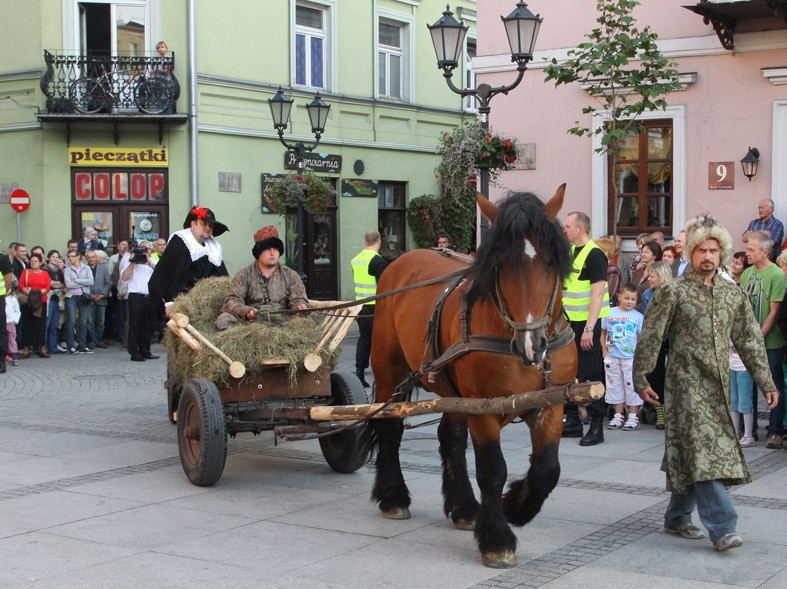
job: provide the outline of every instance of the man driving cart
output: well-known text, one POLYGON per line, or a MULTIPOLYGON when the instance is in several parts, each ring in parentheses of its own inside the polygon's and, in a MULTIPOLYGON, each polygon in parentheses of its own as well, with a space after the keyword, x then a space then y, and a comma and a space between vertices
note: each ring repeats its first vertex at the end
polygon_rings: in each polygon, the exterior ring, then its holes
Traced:
POLYGON ((289 309, 294 310, 308 308, 308 303, 305 288, 299 274, 278 261, 284 252, 284 246, 275 227, 271 225, 263 228, 254 234, 255 244, 251 252, 256 261, 241 270, 233 277, 222 307, 222 311, 215 323, 216 330, 222 331, 240 324, 244 321, 252 321, 258 318, 260 308, 275 310, 289 309))

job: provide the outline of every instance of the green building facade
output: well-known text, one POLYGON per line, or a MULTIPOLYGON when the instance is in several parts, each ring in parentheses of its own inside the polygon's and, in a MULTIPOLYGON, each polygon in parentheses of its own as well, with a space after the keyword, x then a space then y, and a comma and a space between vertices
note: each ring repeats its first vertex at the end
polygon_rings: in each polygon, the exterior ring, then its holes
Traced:
MULTIPOLYGON (((302 242, 309 294, 314 298, 352 298, 350 260, 363 245, 363 233, 374 227, 384 235, 382 254, 393 257, 414 245, 405 222, 408 199, 440 190, 435 175, 437 137, 473 114, 468 104, 448 89, 437 67, 427 26, 439 18, 445 5, 437 0, 239 0, 232 2, 173 0, 123 0, 80 2, 76 0, 1 0, 0 4, 12 23, 0 43, 4 57, 0 77, 0 248, 17 239, 18 229, 23 243, 61 250, 87 226, 96 227, 108 247, 125 237, 165 237, 179 229, 193 201, 210 208, 232 230, 220 238, 230 273, 251 262, 252 234, 261 226, 276 224, 293 262, 302 242), (323 215, 304 217, 304 228, 298 239, 295 208, 282 215, 266 212, 263 190, 295 167, 274 130, 268 102, 280 87, 294 100, 291 123, 284 136, 288 142, 315 142, 305 107, 319 93, 332 109, 313 164, 324 166, 318 175, 336 184, 337 202, 323 215), (191 98, 189 9, 196 4, 196 98, 191 98), (30 194, 31 208, 18 215, 7 202, 18 187, 30 194), (162 60, 155 50, 161 39, 169 46, 162 60)), ((461 2, 454 10, 470 28, 467 54, 474 55, 475 0, 461 2)), ((473 83, 469 64, 454 78, 457 85, 473 83)))

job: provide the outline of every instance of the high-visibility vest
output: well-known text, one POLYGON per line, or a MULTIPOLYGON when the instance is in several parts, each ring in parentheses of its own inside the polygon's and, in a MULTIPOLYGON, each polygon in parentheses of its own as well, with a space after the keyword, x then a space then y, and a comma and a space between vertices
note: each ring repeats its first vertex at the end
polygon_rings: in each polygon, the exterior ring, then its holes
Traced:
POLYGON ((0 274, 0 296, 4 296, 7 294, 4 275, 0 274))
MULTIPOLYGON (((573 261, 571 273, 564 283, 562 298, 565 311, 571 321, 579 321, 586 320, 589 316, 589 311, 592 294, 592 286, 590 280, 580 280, 579 277, 589 253, 594 249, 601 249, 590 239, 573 261)), ((608 288, 605 280, 604 296, 598 318, 607 317, 610 313, 608 288)), ((572 258, 576 247, 572 246, 571 252, 572 258)))
MULTIPOLYGON (((377 283, 376 278, 369 273, 369 265, 371 260, 378 254, 372 250, 364 249, 355 257, 351 261, 354 279, 354 288, 357 301, 358 300, 376 295, 377 283)), ((372 300, 369 304, 376 304, 372 300)))

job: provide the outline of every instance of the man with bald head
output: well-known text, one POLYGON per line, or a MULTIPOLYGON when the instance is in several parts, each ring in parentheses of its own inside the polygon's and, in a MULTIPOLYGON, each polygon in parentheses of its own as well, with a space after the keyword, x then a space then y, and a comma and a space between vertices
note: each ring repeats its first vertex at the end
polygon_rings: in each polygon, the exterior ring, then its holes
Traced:
POLYGON ((764 231, 769 237, 771 242, 770 255, 770 259, 773 263, 781 250, 782 243, 784 236, 784 224, 773 216, 775 205, 773 200, 769 199, 761 199, 758 204, 758 218, 751 221, 742 236, 744 243, 746 243, 753 232, 758 231, 764 231))

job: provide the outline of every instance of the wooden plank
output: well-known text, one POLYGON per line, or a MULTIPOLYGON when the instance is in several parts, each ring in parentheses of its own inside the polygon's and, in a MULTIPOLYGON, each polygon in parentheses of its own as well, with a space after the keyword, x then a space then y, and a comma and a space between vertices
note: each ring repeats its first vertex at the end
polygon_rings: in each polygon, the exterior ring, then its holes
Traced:
POLYGON ((268 401, 309 398, 330 398, 331 394, 330 372, 325 368, 321 369, 314 373, 303 372, 299 374, 295 382, 291 381, 288 368, 283 367, 266 370, 258 374, 253 373, 221 389, 220 394, 223 403, 255 401, 268 401))

